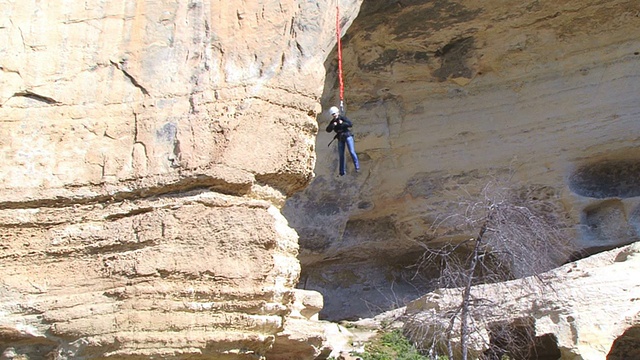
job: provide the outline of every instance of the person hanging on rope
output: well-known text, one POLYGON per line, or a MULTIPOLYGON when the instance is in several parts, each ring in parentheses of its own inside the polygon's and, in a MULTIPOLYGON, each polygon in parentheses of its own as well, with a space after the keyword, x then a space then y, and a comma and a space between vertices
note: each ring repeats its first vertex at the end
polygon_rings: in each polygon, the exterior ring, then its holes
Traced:
POLYGON ((336 133, 333 140, 329 144, 330 145, 337 137, 338 141, 339 165, 339 170, 340 176, 346 175, 345 156, 345 144, 347 147, 355 167, 355 171, 359 172, 360 167, 358 158, 355 149, 354 138, 350 130, 353 124, 348 118, 340 114, 338 107, 334 106, 330 108, 329 112, 332 118, 326 129, 327 132, 335 131, 336 133))

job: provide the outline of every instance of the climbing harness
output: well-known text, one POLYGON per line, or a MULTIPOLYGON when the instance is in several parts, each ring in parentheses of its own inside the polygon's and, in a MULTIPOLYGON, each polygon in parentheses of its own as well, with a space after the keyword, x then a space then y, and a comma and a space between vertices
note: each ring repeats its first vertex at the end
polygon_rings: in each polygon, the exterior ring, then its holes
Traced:
POLYGON ((339 4, 339 0, 337 0, 336 11, 336 31, 337 43, 338 65, 339 88, 340 104, 340 110, 341 114, 345 114, 344 107, 344 86, 342 68, 342 51, 341 40, 340 19, 339 4))

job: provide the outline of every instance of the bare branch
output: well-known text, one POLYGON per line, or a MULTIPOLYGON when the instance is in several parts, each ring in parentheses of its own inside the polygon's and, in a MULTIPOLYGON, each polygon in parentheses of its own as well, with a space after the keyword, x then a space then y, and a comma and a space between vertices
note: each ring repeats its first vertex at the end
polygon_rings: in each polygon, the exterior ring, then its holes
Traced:
POLYGON ((484 347, 483 359, 499 359, 506 354, 514 358, 527 358, 527 354, 534 349, 535 334, 531 319, 520 319, 510 324, 481 324, 488 311, 495 311, 499 306, 475 295, 472 289, 474 285, 486 283, 500 283, 508 280, 529 277, 532 291, 540 291, 546 287, 545 279, 538 275, 562 264, 571 254, 571 244, 567 226, 552 198, 539 197, 536 193, 553 194, 553 189, 532 186, 515 188, 509 181, 512 177, 512 172, 504 182, 494 178, 487 182, 479 194, 473 197, 466 189, 462 189, 464 198, 459 201, 459 212, 442 214, 434 221, 430 231, 437 231, 444 227, 467 230, 469 234, 476 233, 475 237, 456 243, 443 244, 436 248, 422 244, 425 251, 416 267, 416 274, 429 265, 440 264, 440 277, 437 282, 441 288, 456 288, 460 297, 460 303, 452 314, 431 312, 428 318, 412 319, 413 329, 421 329, 410 333, 411 339, 433 358, 446 354, 452 360, 455 354, 465 360, 469 355, 469 346, 473 343, 475 348, 484 347))

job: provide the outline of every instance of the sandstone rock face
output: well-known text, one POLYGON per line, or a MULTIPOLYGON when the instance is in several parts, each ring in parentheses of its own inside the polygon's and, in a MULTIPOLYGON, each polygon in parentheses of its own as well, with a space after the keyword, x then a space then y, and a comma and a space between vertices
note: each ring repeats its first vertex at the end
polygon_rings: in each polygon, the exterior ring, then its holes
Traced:
MULTIPOLYGON (((305 187, 314 175, 316 122, 325 74, 323 62, 335 42, 335 8, 326 2, 272 1, 249 3, 238 1, 5 1, 0 1, 0 149, 3 161, 0 171, 0 351, 5 358, 58 359, 121 358, 259 358, 272 348, 277 334, 283 332, 293 305, 293 292, 299 273, 297 236, 279 210, 287 196, 305 187)), ((343 2, 343 22, 346 28, 359 9, 359 1, 343 2)))
POLYGON ((232 354, 239 348, 249 348, 248 353, 264 353, 273 343, 273 335, 283 327, 283 318, 288 312, 290 292, 299 270, 295 257, 297 247, 295 233, 283 231, 286 223, 278 211, 265 201, 236 199, 218 195, 200 193, 174 199, 138 200, 132 203, 78 205, 73 209, 40 209, 36 212, 21 209, 11 211, 26 224, 47 224, 46 228, 28 229, 21 228, 11 237, 6 234, 3 250, 1 345, 32 357, 75 358, 145 356, 171 356, 193 354, 208 356, 218 353, 232 354))
MULTIPOLYGON (((335 4, 321 1, 240 2, 194 1, 0 1, 0 150, 4 163, 0 170, 0 347, 4 359, 185 358, 193 359, 310 358, 327 351, 321 346, 323 327, 314 322, 319 304, 317 294, 302 301, 294 290, 300 274, 297 239, 299 233, 304 273, 298 286, 325 294, 323 317, 336 318, 365 316, 408 301, 431 289, 429 269, 419 274, 412 267, 425 247, 469 237, 453 223, 441 224, 439 220, 459 211, 461 195, 475 197, 490 178, 513 175, 514 190, 527 199, 544 202, 556 215, 573 220, 580 249, 610 247, 638 239, 637 141, 640 4, 632 0, 544 1, 364 1, 341 1, 348 117, 353 118, 363 173, 337 178, 335 150, 328 147, 324 108, 336 103, 335 4)), ((632 326, 620 342, 623 348, 638 330, 632 326)))
MULTIPOLYGON (((510 179, 510 188, 528 203, 539 203, 559 218, 569 221, 577 249, 604 249, 636 241, 640 236, 638 221, 638 144, 640 44, 640 2, 629 0, 517 1, 364 1, 360 13, 343 38, 343 62, 347 116, 355 123, 354 129, 362 171, 356 175, 349 161, 347 176, 338 177, 335 143, 327 148, 332 136, 323 131, 328 119, 326 112, 320 116, 315 177, 310 186, 289 200, 282 211, 300 236, 302 271, 300 286, 324 293, 325 305, 320 317, 334 319, 366 317, 410 300, 433 288, 429 281, 432 273, 417 274, 414 267, 425 246, 437 247, 442 241, 457 241, 478 235, 472 231, 462 230, 459 223, 441 221, 464 212, 467 200, 479 201, 482 187, 496 179, 510 179)), ((327 83, 323 97, 325 108, 338 102, 335 53, 327 59, 327 83)))
MULTIPOLYGON (((596 255, 580 261, 566 265, 543 275, 541 283, 532 279, 518 280, 501 284, 477 286, 471 290, 475 305, 472 309, 472 335, 469 342, 474 357, 487 350, 492 333, 498 328, 505 326, 525 328, 534 334, 538 343, 537 358, 570 359, 634 359, 640 356, 638 329, 640 325, 640 278, 628 275, 640 272, 640 243, 596 255)), ((460 292, 455 288, 433 292, 409 304, 406 309, 407 322, 404 330, 419 342, 431 339, 434 331, 442 333, 449 325, 446 315, 451 314, 460 303, 460 292)), ((459 333, 456 329, 453 343, 459 345, 459 333)), ((458 329, 460 324, 453 325, 458 329)))

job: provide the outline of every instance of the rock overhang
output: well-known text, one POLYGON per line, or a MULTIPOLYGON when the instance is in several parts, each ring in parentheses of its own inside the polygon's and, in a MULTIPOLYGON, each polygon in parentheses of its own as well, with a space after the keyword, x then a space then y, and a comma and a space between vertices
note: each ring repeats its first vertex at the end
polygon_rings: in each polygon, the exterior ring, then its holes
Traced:
MULTIPOLYGON (((546 202, 556 217, 570 221, 577 250, 627 244, 637 238, 634 212, 637 202, 633 183, 635 124, 639 115, 637 91, 638 41, 638 4, 634 2, 575 1, 566 3, 540 2, 510 3, 443 1, 406 1, 388 2, 364 1, 358 17, 344 35, 342 51, 347 115, 353 120, 356 145, 363 171, 340 178, 336 176, 337 156, 333 148, 325 146, 331 139, 321 131, 318 135, 315 179, 307 189, 288 200, 283 212, 301 236, 301 262, 312 267, 315 274, 322 273, 322 262, 337 270, 336 259, 344 259, 343 267, 349 268, 348 259, 364 254, 385 253, 385 247, 393 247, 396 253, 416 251, 415 243, 465 240, 472 234, 442 226, 441 219, 460 209, 462 195, 476 199, 485 185, 496 179, 511 179, 513 190, 529 202, 546 202), (624 224, 625 231, 607 231, 624 224), (361 251, 368 246, 382 251, 361 251), (621 201, 615 206, 607 205, 609 201, 621 201)), ((326 59, 327 77, 322 103, 326 108, 338 102, 336 53, 326 59)), ((325 316, 339 316, 341 311, 324 309, 325 316)), ((370 306, 362 305, 360 316, 371 314, 370 306)), ((320 130, 327 119, 321 115, 318 119, 320 130)), ((391 300, 392 280, 385 285, 391 300)), ((344 289, 345 297, 359 296, 344 289)))

